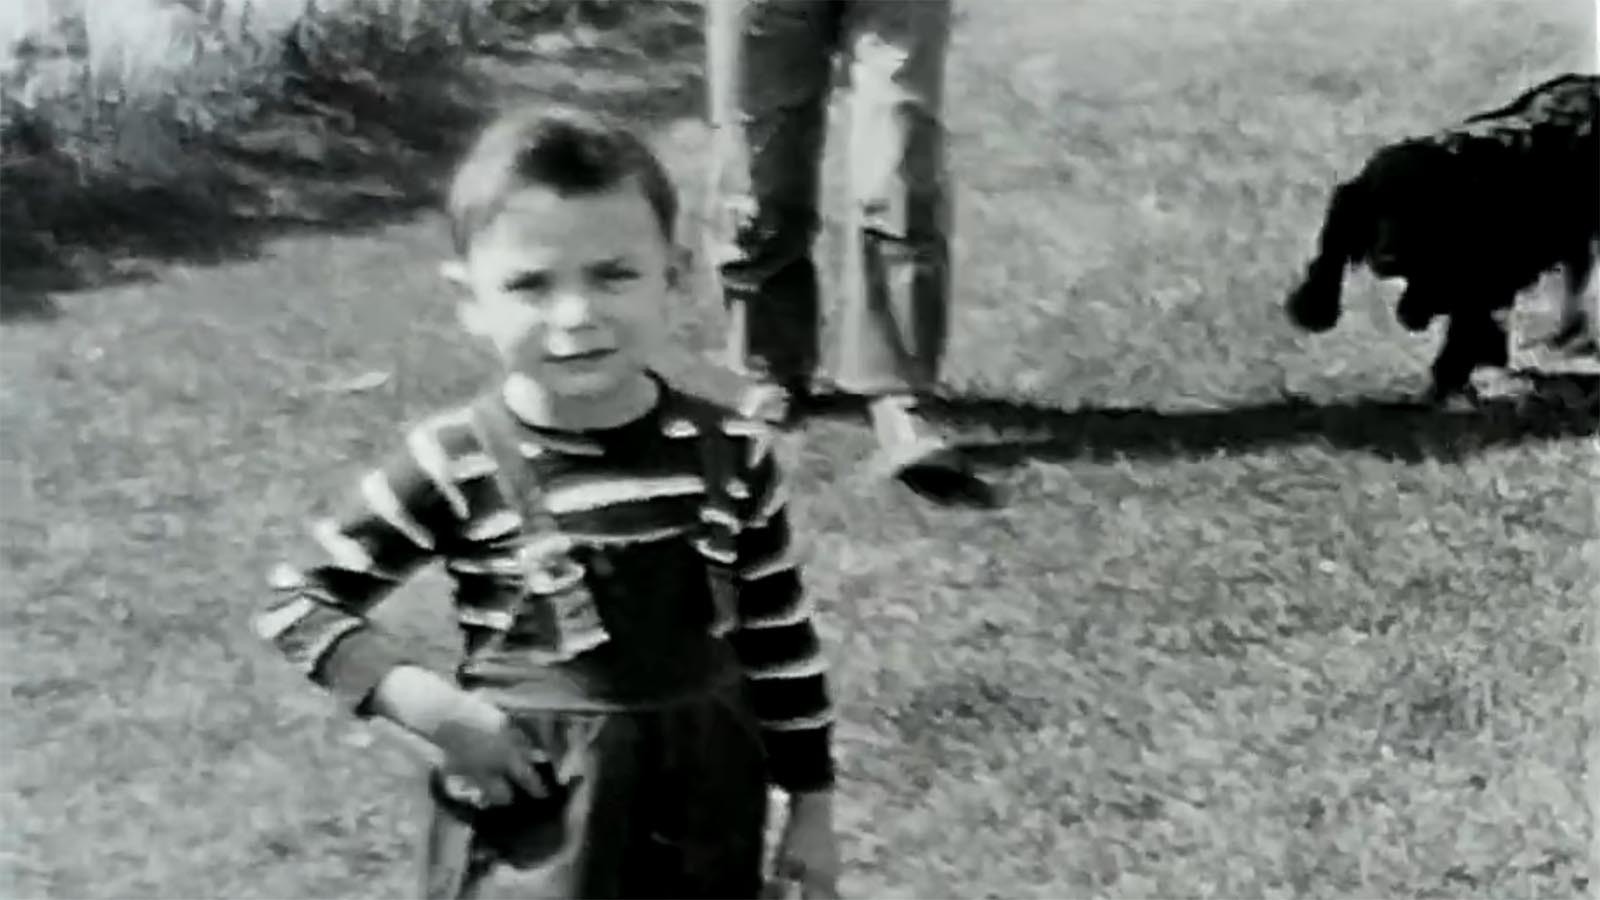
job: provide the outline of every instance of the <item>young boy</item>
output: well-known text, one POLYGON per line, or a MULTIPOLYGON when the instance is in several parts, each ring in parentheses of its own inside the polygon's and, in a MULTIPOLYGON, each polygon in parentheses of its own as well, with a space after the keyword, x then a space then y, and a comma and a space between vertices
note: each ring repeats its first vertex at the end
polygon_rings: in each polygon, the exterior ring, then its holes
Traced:
POLYGON ((832 820, 831 708, 820 650, 792 552, 783 483, 764 430, 667 385, 649 366, 666 339, 665 309, 679 279, 673 234, 678 199, 664 166, 637 136, 580 111, 557 109, 508 114, 487 128, 458 170, 448 203, 457 258, 445 270, 464 290, 459 321, 496 351, 506 376, 495 391, 411 429, 398 453, 363 477, 348 510, 315 526, 312 559, 276 576, 277 599, 256 621, 258 633, 359 715, 385 717, 432 743, 443 756, 430 781, 436 802, 424 859, 426 897, 469 897, 502 865, 520 870, 518 889, 542 897, 755 897, 762 889, 762 844, 769 781, 785 790, 790 804, 774 874, 803 884, 805 896, 835 896, 839 862, 832 820), (453 679, 417 666, 372 628, 365 615, 408 575, 430 560, 442 560, 452 579, 466 653, 453 679))

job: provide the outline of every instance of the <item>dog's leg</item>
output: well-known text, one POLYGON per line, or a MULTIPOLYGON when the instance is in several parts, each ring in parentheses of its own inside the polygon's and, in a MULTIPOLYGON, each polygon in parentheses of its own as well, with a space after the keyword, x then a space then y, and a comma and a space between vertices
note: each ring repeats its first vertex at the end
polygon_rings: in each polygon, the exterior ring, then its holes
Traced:
POLYGON ((1326 332, 1336 325, 1342 313, 1341 294, 1346 271, 1356 260, 1370 214, 1363 187, 1357 181, 1339 184, 1332 193, 1318 238, 1318 254, 1308 265, 1303 277, 1286 298, 1285 307, 1290 318, 1300 328, 1313 332, 1326 332))
POLYGON ((1298 327, 1311 332, 1326 332, 1336 326, 1341 314, 1341 290, 1346 266, 1342 260, 1319 257, 1310 264, 1302 280, 1289 294, 1285 306, 1291 320, 1298 327))
POLYGON ((1442 403, 1455 396, 1464 395, 1471 398, 1474 393, 1470 377, 1480 367, 1505 367, 1509 361, 1508 333, 1505 325, 1492 310, 1462 312, 1450 316, 1443 344, 1431 367, 1432 382, 1427 397, 1434 404, 1442 403))
POLYGON ((1415 279, 1408 278, 1406 287, 1397 303, 1396 316, 1401 325, 1409 331, 1419 332, 1427 329, 1434 317, 1440 314, 1440 299, 1434 286, 1419 282, 1415 279))
POLYGON ((1510 341, 1511 309, 1514 299, 1508 299, 1504 305, 1493 307, 1488 313, 1482 328, 1479 344, 1478 366, 1505 369, 1510 365, 1511 339, 1510 341))

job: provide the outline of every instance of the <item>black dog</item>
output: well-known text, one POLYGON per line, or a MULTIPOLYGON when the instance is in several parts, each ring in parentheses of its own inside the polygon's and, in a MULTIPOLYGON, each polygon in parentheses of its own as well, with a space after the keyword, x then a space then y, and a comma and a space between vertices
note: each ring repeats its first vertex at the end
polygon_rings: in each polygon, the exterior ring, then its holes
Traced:
POLYGON ((1559 264, 1564 270, 1566 291, 1559 325, 1543 342, 1570 352, 1595 352, 1595 313, 1587 308, 1594 285, 1596 241, 1600 241, 1600 76, 1569 74, 1541 83, 1502 108, 1474 115, 1452 129, 1391 144, 1375 152, 1357 176, 1334 189, 1320 236, 1318 254, 1285 304, 1294 323, 1309 331, 1328 331, 1338 322, 1343 278, 1347 267, 1363 264, 1379 278, 1403 278, 1407 285, 1398 303, 1397 318, 1410 331, 1424 330, 1436 315, 1449 317, 1445 341, 1432 365, 1431 397, 1436 401, 1468 388, 1471 373, 1480 366, 1505 367, 1509 354, 1505 319, 1518 295, 1559 264))

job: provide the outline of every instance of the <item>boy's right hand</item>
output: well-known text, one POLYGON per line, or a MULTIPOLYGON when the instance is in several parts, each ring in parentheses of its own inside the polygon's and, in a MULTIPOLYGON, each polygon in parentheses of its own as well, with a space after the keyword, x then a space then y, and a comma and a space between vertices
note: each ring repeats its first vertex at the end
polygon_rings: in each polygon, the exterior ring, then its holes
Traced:
POLYGON ((374 711, 424 738, 440 750, 444 758, 440 766, 445 784, 473 805, 494 806, 510 803, 518 790, 534 798, 546 797, 549 787, 535 765, 548 759, 500 708, 465 691, 432 671, 404 665, 388 673, 373 696, 374 711))
POLYGON ((547 758, 501 710, 462 691, 463 707, 460 715, 446 718, 427 738, 444 753, 441 770, 448 788, 461 800, 475 806, 499 806, 509 804, 519 791, 535 799, 547 796, 549 787, 535 765, 547 758))

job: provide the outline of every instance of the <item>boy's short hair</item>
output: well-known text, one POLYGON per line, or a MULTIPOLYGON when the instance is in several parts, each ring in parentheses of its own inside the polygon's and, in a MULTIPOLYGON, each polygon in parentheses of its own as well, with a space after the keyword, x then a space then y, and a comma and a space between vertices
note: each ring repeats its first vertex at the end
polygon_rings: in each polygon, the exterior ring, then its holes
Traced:
POLYGON ((447 201, 454 251, 464 257, 473 239, 496 218, 510 195, 523 187, 542 186, 568 196, 603 191, 636 176, 667 240, 672 240, 678 207, 677 192, 668 171, 650 146, 634 132, 595 113, 568 106, 533 106, 515 109, 496 118, 482 132, 456 169, 447 201))

